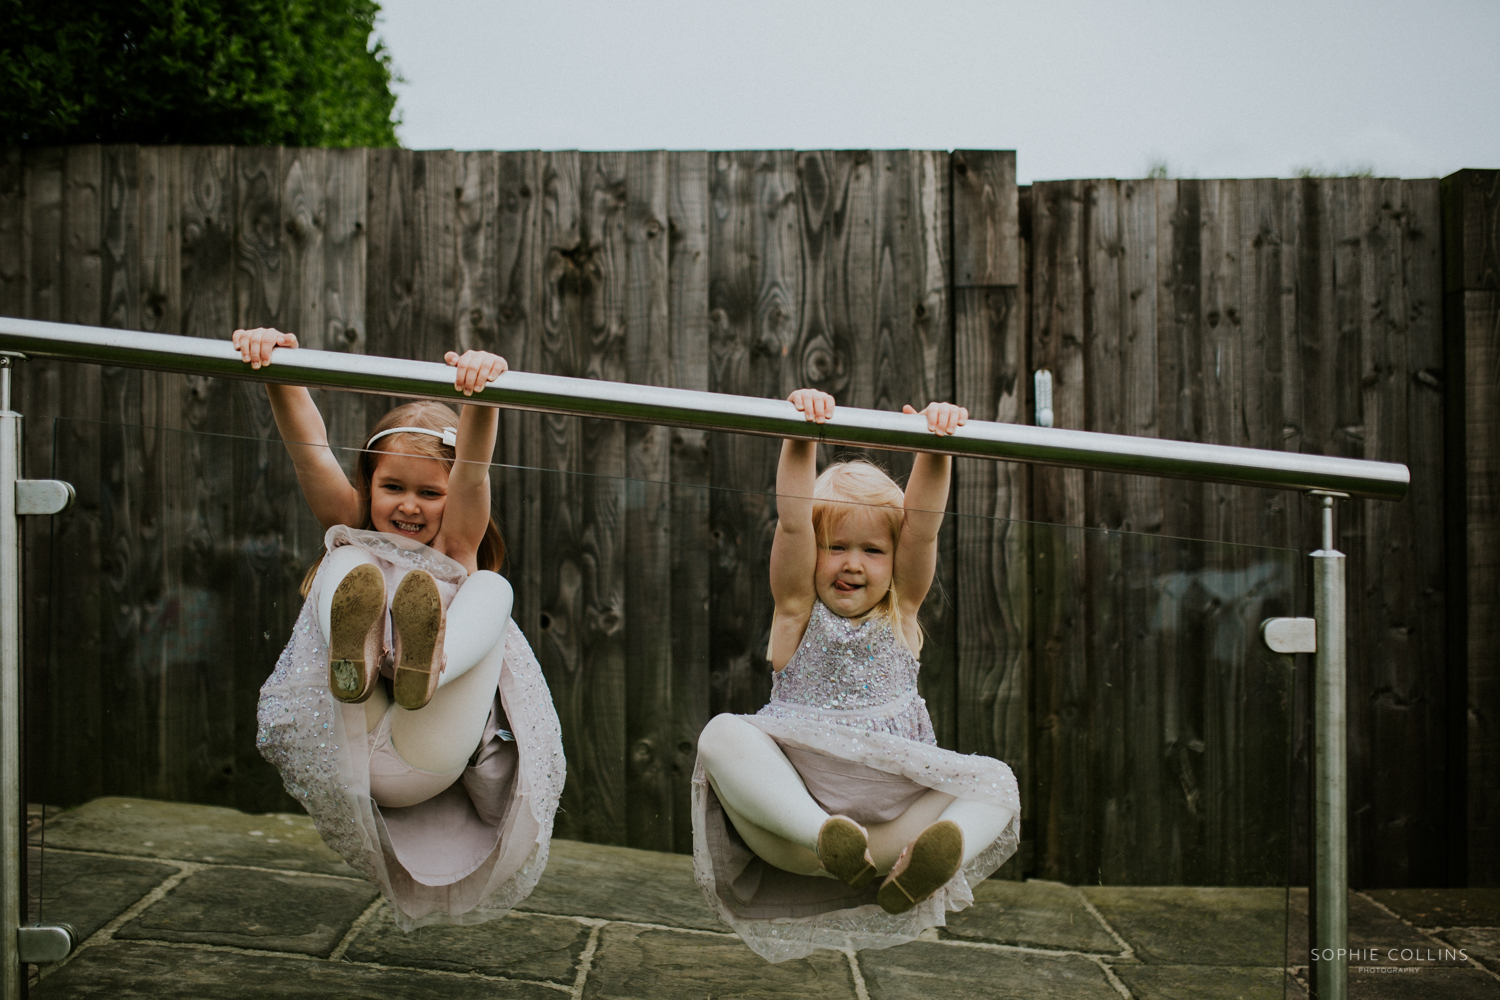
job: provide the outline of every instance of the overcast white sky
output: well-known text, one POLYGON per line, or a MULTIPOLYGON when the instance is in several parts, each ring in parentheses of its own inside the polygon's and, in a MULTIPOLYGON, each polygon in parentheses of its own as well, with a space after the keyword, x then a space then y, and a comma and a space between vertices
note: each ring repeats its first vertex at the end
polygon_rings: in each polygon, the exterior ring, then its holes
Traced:
POLYGON ((399 87, 402 142, 409 147, 474 149, 1015 148, 1020 180, 1143 176, 1152 162, 1165 160, 1173 177, 1291 176, 1300 166, 1339 171, 1367 167, 1389 176, 1438 176, 1462 167, 1500 167, 1500 0, 1330 2, 1326 0, 1198 0, 985 2, 870 0, 699 0, 383 0, 382 34, 408 83, 399 87))

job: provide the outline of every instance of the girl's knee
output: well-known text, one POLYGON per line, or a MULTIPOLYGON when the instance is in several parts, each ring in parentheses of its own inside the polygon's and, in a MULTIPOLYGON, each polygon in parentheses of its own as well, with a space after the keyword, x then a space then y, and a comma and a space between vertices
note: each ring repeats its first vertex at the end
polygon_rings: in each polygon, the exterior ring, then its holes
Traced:
POLYGON ((706 766, 712 769, 715 762, 729 759, 735 752, 735 747, 743 744, 745 727, 753 728, 743 720, 731 714, 720 714, 711 719, 701 732, 698 741, 698 751, 706 766))
POLYGON ((481 589, 505 596, 507 598, 513 598, 513 590, 508 580, 498 573, 487 570, 477 570, 464 582, 463 587, 477 586, 481 589))
POLYGON ((453 602, 461 609, 478 609, 482 607, 487 617, 502 620, 509 617, 514 604, 514 591, 508 580, 500 574, 485 570, 478 570, 463 582, 453 602))

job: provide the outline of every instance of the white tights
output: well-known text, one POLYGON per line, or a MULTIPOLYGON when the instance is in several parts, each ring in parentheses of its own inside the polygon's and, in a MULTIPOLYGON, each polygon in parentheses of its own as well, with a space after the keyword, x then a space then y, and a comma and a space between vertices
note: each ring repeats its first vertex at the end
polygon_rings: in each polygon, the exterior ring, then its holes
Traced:
MULTIPOLYGON (((424 708, 412 712, 392 703, 382 683, 360 707, 364 709, 365 732, 373 731, 385 714, 390 713, 392 747, 410 766, 423 770, 447 774, 462 767, 473 753, 483 732, 497 689, 514 595, 508 581, 496 573, 480 570, 465 580, 446 612, 447 626, 444 644, 446 664, 436 693, 424 708)), ((336 548, 326 556, 317 608, 318 621, 326 643, 329 637, 333 593, 346 575, 358 565, 379 563, 362 548, 349 545, 336 548)))
MULTIPOLYGON (((819 831, 829 814, 811 797, 797 772, 773 739, 754 725, 730 714, 714 717, 701 733, 698 746, 711 784, 732 824, 755 854, 776 867, 801 875, 825 875, 815 852, 819 831)), ((879 873, 888 872, 904 848, 928 826, 941 819, 954 821, 964 833, 964 865, 970 862, 1005 830, 1013 815, 1009 809, 928 790, 897 819, 867 826, 870 854, 879 873)))

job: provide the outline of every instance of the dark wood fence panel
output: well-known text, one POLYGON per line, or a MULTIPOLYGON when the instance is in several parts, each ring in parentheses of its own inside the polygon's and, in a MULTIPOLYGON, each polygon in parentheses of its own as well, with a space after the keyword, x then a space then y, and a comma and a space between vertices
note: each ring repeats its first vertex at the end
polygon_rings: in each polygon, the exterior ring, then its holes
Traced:
MULTIPOLYGON (((1469 777, 1448 768, 1456 713, 1445 673, 1438 185, 1424 181, 1069 181, 1016 189, 1014 153, 901 151, 624 153, 81 147, 0 152, 0 313, 215 337, 263 323, 296 330, 306 347, 436 360, 449 348, 498 350, 519 369, 777 397, 811 384, 852 405, 891 408, 951 398, 985 419, 1031 422, 1033 370, 1054 373, 1056 425, 1408 461, 1416 484, 1404 505, 1345 504, 1339 543, 1351 557, 1355 877, 1364 885, 1439 883, 1458 780, 1478 828, 1486 828, 1489 677, 1469 659, 1469 777)), ((1314 547, 1306 502, 1286 494, 960 461, 925 628, 922 686, 943 745, 1006 759, 1022 782, 1024 850, 1004 875, 1143 882, 1262 880, 1286 845, 1284 747, 1257 730, 1260 719, 1287 716, 1304 767, 1306 695, 1255 642, 1259 617, 1307 604, 1273 582, 1294 573, 1274 556, 1212 542, 1314 547)), ((254 699, 301 606, 295 588, 320 545, 258 386, 32 361, 16 378, 31 472, 49 467, 78 486, 80 503, 67 517, 27 525, 30 776, 58 803, 118 792, 269 810, 292 806, 254 747, 254 699)), ((562 718, 570 772, 558 834, 656 849, 690 850, 690 779, 697 733, 714 711, 753 711, 764 703, 776 441, 505 412, 493 481, 517 596, 515 617, 538 652, 562 718)), ((345 463, 391 399, 321 391, 317 398, 345 463)), ((1493 288, 1450 287, 1482 333, 1493 288)), ((822 449, 820 461, 865 454, 903 478, 906 456, 822 449)))
MULTIPOLYGON (((1032 364, 1053 370, 1058 426, 1406 462, 1413 469, 1413 493, 1403 505, 1343 504, 1338 545, 1351 557, 1351 767, 1354 774, 1353 877, 1361 885, 1440 884, 1449 815, 1438 744, 1446 739, 1439 323, 1437 182, 1350 179, 1307 181, 1087 181, 1038 184, 1032 188, 1032 364)), ((1071 609, 1044 607, 1039 624, 1038 705, 1052 716, 1040 732, 1037 823, 1058 837, 1038 860, 1038 871, 1060 878, 1135 877, 1111 866, 1199 820, 1216 749, 1205 736, 1223 699, 1262 697, 1243 685, 1216 696, 1182 687, 1200 637, 1179 637, 1175 650, 1141 647, 1129 633, 1155 597, 1135 593, 1108 552, 1085 545, 1074 583, 1089 595, 1090 644, 1080 651, 1071 609), (1123 777, 1104 764, 1160 759, 1162 796, 1146 809, 1111 798, 1123 777), (1155 675, 1158 695, 1131 705, 1109 674, 1117 669, 1133 681, 1155 675), (1096 742, 1100 733, 1130 733, 1123 745, 1096 742), (1117 814, 1128 806, 1136 818, 1131 832, 1117 814)), ((1048 522, 1310 550, 1317 545, 1315 516, 1304 500, 1266 491, 1037 469, 1036 516, 1048 522)), ((1293 720, 1299 805, 1305 818, 1305 689, 1293 720)), ((1246 553, 1204 548, 1205 572, 1249 573, 1246 553)), ((1193 683, 1232 678, 1252 685, 1252 663, 1233 661, 1193 683)), ((1182 880, 1196 880, 1203 869, 1183 850, 1172 863, 1182 880)), ((1291 613, 1294 593, 1267 594, 1264 613, 1291 613)), ((1253 818, 1229 812, 1223 830, 1254 830, 1253 818)), ((1273 758, 1269 745, 1246 756, 1273 758)))

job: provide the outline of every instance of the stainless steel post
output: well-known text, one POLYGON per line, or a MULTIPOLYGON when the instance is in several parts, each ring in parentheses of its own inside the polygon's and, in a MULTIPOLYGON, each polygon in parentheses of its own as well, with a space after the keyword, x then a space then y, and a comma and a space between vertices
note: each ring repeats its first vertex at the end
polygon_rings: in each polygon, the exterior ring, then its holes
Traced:
POLYGON ((1322 495, 1322 549, 1313 552, 1317 652, 1314 659, 1313 712, 1314 795, 1311 950, 1311 986, 1317 1000, 1345 1000, 1347 993, 1348 935, 1348 864, 1347 843, 1348 811, 1346 665, 1346 557, 1334 548, 1334 496, 1322 495))
POLYGON ((16 482, 19 476, 21 415, 10 409, 10 357, 0 357, 0 454, 0 995, 7 1000, 21 997, 23 986, 18 937, 22 919, 21 881, 23 810, 20 765, 21 738, 20 669, 20 575, 19 528, 16 505, 16 482))

